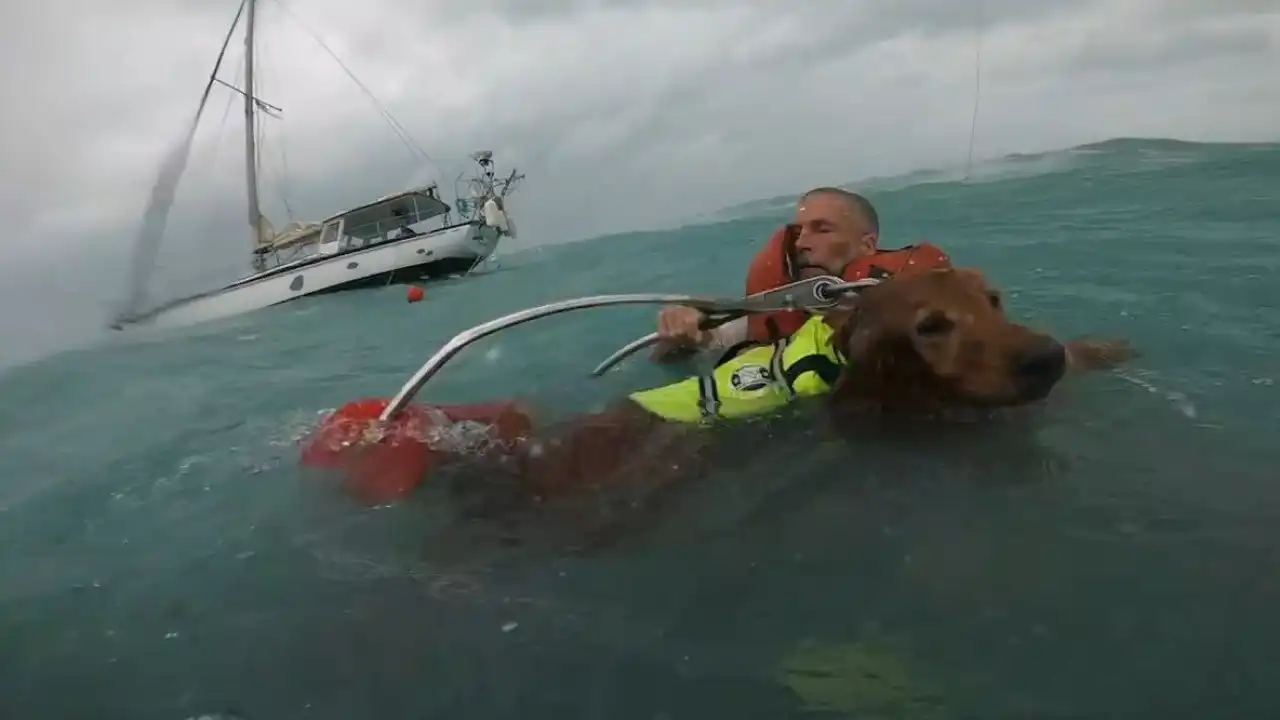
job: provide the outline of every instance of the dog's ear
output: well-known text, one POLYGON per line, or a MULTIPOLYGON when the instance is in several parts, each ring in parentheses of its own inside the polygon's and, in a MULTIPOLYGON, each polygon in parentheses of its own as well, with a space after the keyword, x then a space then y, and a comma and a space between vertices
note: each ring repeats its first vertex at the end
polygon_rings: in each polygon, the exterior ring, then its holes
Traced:
POLYGON ((824 320, 832 328, 833 332, 830 341, 833 348, 843 355, 850 335, 858 323, 859 311, 855 305, 843 305, 824 312, 824 320))
POLYGON ((960 286, 975 293, 989 297, 994 296, 998 298, 1000 294, 990 283, 984 274, 974 268, 952 268, 935 272, 948 274, 959 282, 960 286))
POLYGON ((876 331, 866 310, 857 304, 830 311, 827 315, 827 321, 834 329, 831 341, 836 351, 850 363, 866 363, 872 344, 872 337, 876 331))

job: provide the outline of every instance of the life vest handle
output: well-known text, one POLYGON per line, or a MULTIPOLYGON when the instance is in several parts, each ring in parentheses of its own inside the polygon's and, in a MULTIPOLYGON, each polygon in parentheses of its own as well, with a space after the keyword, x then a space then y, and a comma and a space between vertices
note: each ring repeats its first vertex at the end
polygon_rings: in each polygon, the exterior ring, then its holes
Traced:
POLYGON ((842 279, 831 276, 819 276, 740 299, 722 299, 680 294, 642 293, 588 296, 550 303, 514 312, 460 332, 452 338, 421 366, 394 396, 380 415, 379 420, 387 421, 401 411, 421 389, 448 361, 465 347, 496 332, 537 319, 576 310, 617 305, 642 304, 685 305, 718 315, 730 316, 724 321, 749 313, 794 309, 821 309, 835 305, 840 299, 841 293, 828 290, 842 284, 842 279))

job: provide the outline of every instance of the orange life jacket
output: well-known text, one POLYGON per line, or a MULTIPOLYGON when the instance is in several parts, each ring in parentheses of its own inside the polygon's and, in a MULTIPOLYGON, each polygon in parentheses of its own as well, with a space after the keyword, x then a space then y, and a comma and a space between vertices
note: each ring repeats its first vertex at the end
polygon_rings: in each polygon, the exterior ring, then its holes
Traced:
MULTIPOLYGON (((885 279, 900 273, 951 267, 950 259, 942 249, 927 241, 897 249, 881 250, 872 255, 855 261, 846 266, 842 275, 847 282, 870 278, 885 279)), ((795 238, 795 226, 785 225, 775 233, 753 260, 747 272, 746 291, 748 295, 776 288, 799 279, 793 251, 795 238)), ((771 342, 777 337, 789 337, 804 323, 809 315, 797 309, 749 315, 748 339, 760 342, 771 342)))

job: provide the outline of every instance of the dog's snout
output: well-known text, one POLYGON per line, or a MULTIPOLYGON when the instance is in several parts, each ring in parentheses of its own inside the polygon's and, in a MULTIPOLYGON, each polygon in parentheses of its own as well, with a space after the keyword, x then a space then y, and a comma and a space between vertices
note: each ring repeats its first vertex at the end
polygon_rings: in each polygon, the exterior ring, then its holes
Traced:
POLYGON ((1067 364, 1066 348, 1060 343, 1050 338, 1025 350, 1017 357, 1014 370, 1020 382, 1032 387, 1046 390, 1051 387, 1064 375, 1067 364))

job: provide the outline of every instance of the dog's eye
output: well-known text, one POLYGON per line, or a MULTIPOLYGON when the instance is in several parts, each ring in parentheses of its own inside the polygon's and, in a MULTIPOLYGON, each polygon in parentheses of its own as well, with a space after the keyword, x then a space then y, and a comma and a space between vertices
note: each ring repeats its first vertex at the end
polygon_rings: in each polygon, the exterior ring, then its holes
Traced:
POLYGON ((991 293, 987 296, 991 307, 998 310, 1002 308, 1002 300, 1001 296, 997 293, 991 293))
POLYGON ((934 312, 926 316, 918 322, 915 329, 918 336, 929 338, 944 335, 952 330, 955 325, 954 321, 941 312, 934 312))

